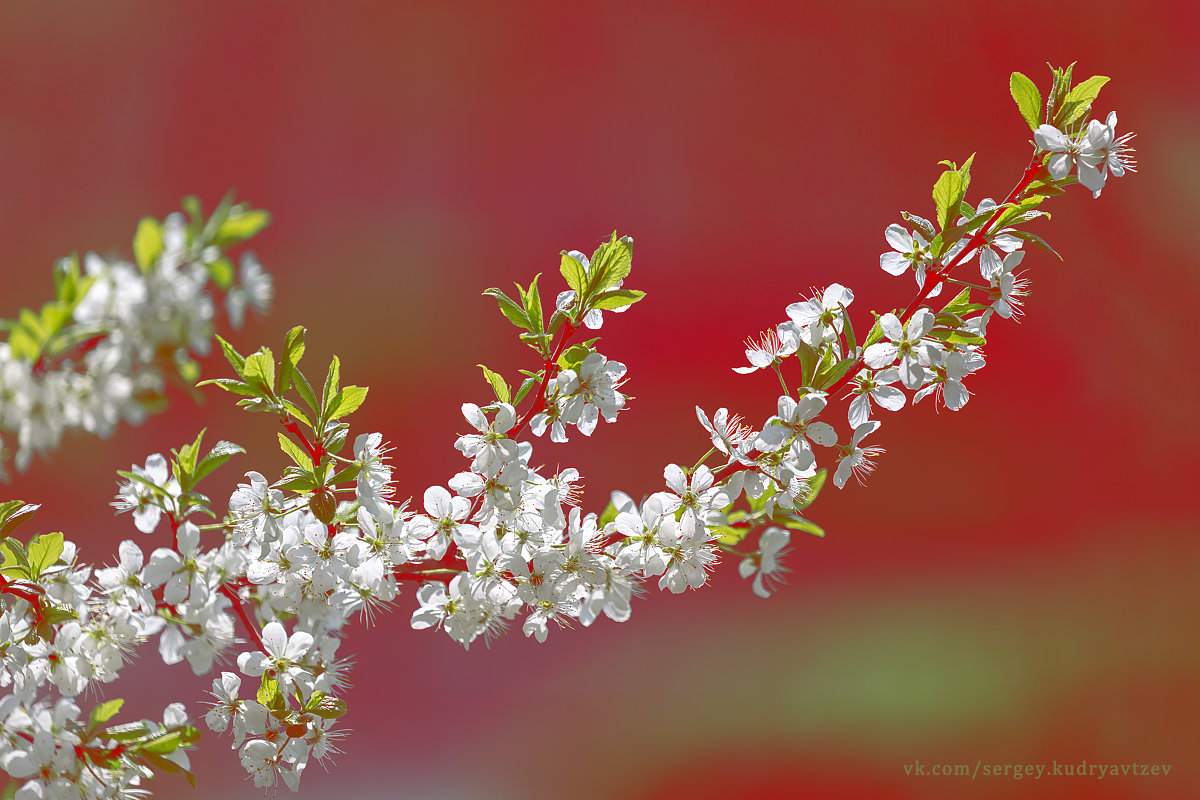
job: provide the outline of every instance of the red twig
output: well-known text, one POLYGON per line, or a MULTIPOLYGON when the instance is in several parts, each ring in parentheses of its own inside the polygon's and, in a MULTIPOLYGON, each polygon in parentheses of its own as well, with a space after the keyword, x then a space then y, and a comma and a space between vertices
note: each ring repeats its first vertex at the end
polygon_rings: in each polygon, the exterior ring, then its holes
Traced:
POLYGON ((267 654, 264 644, 258 631, 249 618, 240 598, 234 590, 228 585, 223 584, 220 588, 219 591, 231 600, 235 614, 239 617, 251 638, 258 649, 265 654, 267 654))

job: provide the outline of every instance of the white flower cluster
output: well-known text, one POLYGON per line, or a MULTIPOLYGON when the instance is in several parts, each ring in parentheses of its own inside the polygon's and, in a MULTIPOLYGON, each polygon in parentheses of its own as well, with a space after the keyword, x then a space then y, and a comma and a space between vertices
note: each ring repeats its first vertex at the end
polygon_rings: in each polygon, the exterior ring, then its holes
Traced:
POLYGON ((94 685, 115 681, 135 645, 164 627, 164 620, 155 614, 147 583, 131 565, 135 559, 140 569, 141 553, 122 545, 122 567, 96 570, 97 585, 90 584, 91 568, 75 566, 76 546, 67 540, 52 563, 40 565, 37 580, 1 578, 6 599, 0 617, 0 684, 8 693, 0 698, 0 767, 21 783, 17 798, 111 798, 131 796, 148 773, 136 760, 130 742, 160 741, 161 757, 182 771, 188 770, 188 755, 176 746, 188 724, 184 706, 176 702, 167 707, 161 723, 146 721, 129 725, 121 732, 102 733, 92 720, 80 720, 80 709, 73 699, 94 685), (55 701, 47 694, 52 686, 60 696, 55 701))
MULTIPOLYGON (((15 465, 23 472, 35 454, 55 448, 66 429, 79 429, 107 438, 122 419, 137 425, 164 391, 167 373, 190 361, 190 353, 207 354, 213 332, 214 302, 210 292, 210 268, 224 258, 221 248, 189 233, 182 214, 174 213, 162 224, 162 252, 144 269, 123 260, 107 260, 91 252, 84 257, 82 274, 73 275, 85 291, 72 301, 70 338, 61 353, 40 352, 34 360, 15 350, 12 341, 0 343, 0 429, 16 433, 15 465)), ((265 273, 251 252, 241 256, 240 284, 230 286, 225 296, 226 311, 234 327, 240 326, 248 306, 262 312, 269 307, 273 292, 271 276, 265 273)), ((56 265, 56 275, 65 276, 79 271, 72 259, 64 259, 56 265)), ((0 439, 0 479, 6 459, 4 444, 0 439)))

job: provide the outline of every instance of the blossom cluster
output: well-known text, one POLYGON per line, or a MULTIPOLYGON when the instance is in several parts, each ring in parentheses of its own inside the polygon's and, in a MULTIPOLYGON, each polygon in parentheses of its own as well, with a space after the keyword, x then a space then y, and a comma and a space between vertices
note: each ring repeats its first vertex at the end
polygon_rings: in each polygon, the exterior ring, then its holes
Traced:
MULTIPOLYGON (((272 280, 251 252, 242 253, 237 275, 223 248, 251 237, 267 222, 265 212, 248 210, 225 201, 205 223, 193 199, 188 199, 195 216, 190 223, 180 212, 169 215, 162 223, 144 218, 135 239, 135 264, 120 258, 106 259, 94 253, 63 259, 55 265, 56 299, 37 313, 26 311, 7 325, 9 340, 0 344, 0 431, 12 431, 16 438, 15 464, 20 471, 27 469, 34 454, 56 448, 66 429, 78 429, 106 438, 122 419, 136 424, 161 402, 169 376, 177 374, 190 385, 199 374, 191 355, 205 355, 210 350, 215 314, 214 287, 224 292, 224 306, 232 327, 240 327, 248 308, 265 312, 273 296, 272 280)), ((9 456, 0 438, 0 480, 9 456)))
MULTIPOLYGON (((76 700, 87 688, 115 681, 137 643, 165 627, 163 618, 155 614, 153 602, 139 571, 128 568, 135 557, 140 563, 140 551, 123 546, 121 567, 95 570, 76 564, 76 546, 55 533, 34 538, 27 549, 10 538, 4 542, 5 565, 0 580, 6 601, 0 614, 0 685, 9 693, 0 698, 3 734, 0 738, 0 765, 13 778, 22 782, 18 798, 102 798, 131 796, 156 770, 187 773, 189 762, 185 746, 199 736, 189 724, 183 703, 170 703, 160 721, 144 720, 117 726, 103 726, 122 706, 120 699, 97 705, 85 719, 76 700)), ((16 502, 0 505, 0 525, 9 528, 36 509, 16 502)))
MULTIPOLYGON (((571 467, 548 471, 534 459, 534 444, 564 442, 575 429, 586 437, 627 411, 626 367, 576 335, 602 326, 605 311, 623 312, 644 295, 624 286, 632 268, 632 239, 614 233, 591 254, 562 251, 559 271, 567 285, 546 315, 535 280, 514 295, 487 289, 538 361, 514 389, 500 373, 482 367, 495 399, 460 406, 467 429, 453 443, 465 461, 461 471, 424 489, 418 502, 398 500, 383 434, 351 434, 346 418, 364 404, 368 388, 343 384, 336 356, 321 383, 311 383, 299 366, 306 348, 304 327, 290 330, 278 355, 265 346, 248 356, 216 337, 235 376, 204 381, 239 397, 238 404, 280 423, 279 445, 291 463, 276 480, 248 470, 220 514, 198 486, 243 449, 224 441, 202 452, 203 436, 123 472, 114 504, 154 546, 123 541, 114 565, 98 569, 76 564, 76 547, 57 533, 0 543, 0 766, 22 784, 18 797, 102 798, 136 796, 157 772, 190 774, 186 750, 199 736, 181 703, 171 703, 160 719, 114 724, 121 700, 99 703, 85 717, 77 698, 116 678, 138 644, 155 640, 161 660, 213 678, 206 727, 227 736, 255 786, 296 788, 308 764, 338 753, 349 665, 340 647, 354 618, 371 621, 409 594, 413 629, 440 629, 465 648, 519 623, 524 635, 545 642, 553 625, 629 620, 633 601, 650 583, 671 594, 702 587, 725 554, 758 596, 767 597, 786 571, 781 561, 794 532, 824 535, 805 515, 829 476, 838 488, 869 475, 881 448, 864 442, 880 428, 877 410, 895 411, 926 398, 958 411, 970 400, 966 379, 982 367, 989 319, 1019 317, 1028 282, 1018 269, 1030 244, 1050 249, 1026 224, 1044 217, 1039 205, 1077 180, 1087 187, 1133 167, 1113 117, 1061 142, 1045 128, 1077 130, 1098 89, 1096 78, 1071 87, 1070 70, 1058 71, 1044 111, 1014 74, 1013 95, 1034 134, 1035 152, 1017 185, 1000 201, 966 202, 971 163, 947 165, 933 189, 935 219, 909 214, 885 229, 880 268, 893 275, 914 274, 918 294, 906 307, 876 314, 866 336, 858 336, 849 312, 855 293, 836 283, 786 306, 786 319, 748 343, 742 374, 771 369, 782 387, 771 414, 755 426, 727 409, 695 410, 709 449, 694 465, 666 464, 661 488, 642 496, 612 491, 606 509, 584 512, 581 474, 571 467), (950 276, 976 262, 981 283, 950 276), (947 283, 961 288, 947 303, 931 305, 947 283), (820 418, 844 402, 844 416, 820 418)), ((216 248, 255 227, 226 205, 204 226, 175 217, 139 228, 137 267, 121 262, 65 271, 59 296, 79 325, 98 324, 105 334, 81 356, 69 348, 49 357, 42 371, 78 375, 80 359, 117 346, 128 348, 114 373, 138 385, 164 347, 203 352, 211 332, 212 305, 200 277, 225 274, 230 320, 270 300, 270 279, 247 259, 236 287, 216 248)), ((8 536, 35 508, 15 501, 0 505, 0 535, 8 536)), ((34 377, 34 368, 13 378, 0 371, 0 413, 34 377)), ((103 402, 110 427, 128 411, 112 399, 103 402)), ((21 452, 52 446, 50 438, 29 434, 21 452)))

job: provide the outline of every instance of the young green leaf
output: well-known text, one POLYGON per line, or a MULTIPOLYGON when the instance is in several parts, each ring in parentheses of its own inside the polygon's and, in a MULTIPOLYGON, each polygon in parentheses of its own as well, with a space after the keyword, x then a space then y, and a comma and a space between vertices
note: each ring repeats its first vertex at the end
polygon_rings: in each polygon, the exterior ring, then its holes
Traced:
POLYGON ((197 387, 210 385, 214 385, 226 391, 245 396, 256 397, 260 395, 260 392, 244 382, 230 378, 218 378, 216 379, 208 379, 198 383, 197 387))
POLYGON ((151 217, 145 217, 140 221, 133 240, 133 249, 136 263, 144 274, 155 262, 161 254, 164 248, 164 242, 161 223, 151 217))
POLYGON ((1039 91, 1033 81, 1019 72, 1013 72, 1010 78, 1010 92, 1023 118, 1032 130, 1036 130, 1041 124, 1042 99, 1039 91))
POLYGON ((239 376, 244 378, 244 367, 246 359, 237 352, 233 346, 218 335, 214 335, 221 346, 226 359, 230 364, 239 376))
POLYGON ((205 265, 212 281, 221 291, 226 291, 233 285, 236 273, 233 263, 226 256, 222 256, 210 262, 205 265))
MULTIPOLYGON (((299 369, 295 368, 292 378, 294 386, 304 403, 311 409, 314 414, 319 414, 322 407, 318 401, 315 392, 307 379, 299 369)), ((306 418, 306 423, 312 428, 312 424, 306 418)))
POLYGON ((291 458, 294 463, 307 473, 313 472, 313 462, 307 453, 306 453, 283 432, 276 432, 282 451, 291 458))
POLYGON ((365 400, 369 387, 362 387, 350 385, 343 388, 334 396, 327 410, 326 420, 334 420, 349 415, 359 408, 365 400))
POLYGON ((632 239, 628 237, 618 237, 615 230, 608 241, 601 244, 594 253, 590 261, 588 294, 603 292, 616 286, 630 274, 632 254, 632 239))
POLYGON ((478 364, 484 374, 485 379, 491 387, 497 399, 503 403, 508 403, 511 397, 509 387, 502 376, 492 371, 482 364, 478 364))
POLYGON ((279 685, 274 676, 269 673, 264 672, 261 679, 259 688, 256 695, 257 701, 265 707, 271 706, 275 697, 280 695, 279 685))
POLYGON ((489 288, 482 293, 486 296, 490 296, 496 299, 500 310, 506 318, 516 326, 531 332, 533 328, 522 305, 517 303, 497 288, 489 288))
POLYGON ((1044 249, 1056 256, 1060 261, 1064 260, 1062 256, 1040 236, 1033 232, 1018 230, 1012 230, 1008 232, 1014 236, 1044 249))
POLYGON ((114 699, 97 705, 92 711, 89 718, 88 730, 89 736, 102 725, 117 714, 124 703, 123 699, 114 699))
POLYGON ((63 551, 64 536, 61 532, 43 534, 35 537, 30 542, 27 552, 30 569, 35 577, 43 575, 47 569, 57 562, 63 551))
POLYGON ((940 162, 948 166, 935 184, 932 195, 936 208, 939 227, 944 231, 957 219, 959 208, 970 182, 970 168, 975 154, 972 154, 960 169, 951 162, 940 162))
POLYGON ((275 362, 270 348, 262 347, 259 351, 246 358, 243 376, 250 385, 259 387, 268 396, 273 395, 275 382, 275 362))
POLYGON ((247 209, 239 204, 229 209, 227 214, 217 229, 214 239, 214 243, 220 246, 249 239, 256 235, 271 222, 271 214, 265 210, 257 209, 247 209))
POLYGON ((1096 75, 1091 77, 1072 88, 1066 97, 1056 118, 1059 130, 1065 130, 1071 128, 1075 122, 1088 112, 1103 86, 1110 80, 1107 76, 1096 75))
POLYGON ((613 310, 626 307, 641 300, 645 295, 644 291, 621 289, 619 290, 611 290, 600 293, 595 299, 588 304, 590 308, 602 310, 613 310))
POLYGON ((529 289, 524 295, 525 309, 533 331, 537 332, 544 331, 544 327, 541 300, 537 285, 538 280, 540 277, 540 273, 535 275, 530 285, 529 289))
POLYGON ((279 373, 279 382, 278 391, 281 395, 291 387, 293 374, 306 349, 305 338, 305 328, 301 326, 295 326, 286 334, 285 339, 279 373))
POLYGON ((36 511, 40 508, 40 504, 29 504, 19 500, 13 500, 0 504, 0 536, 8 536, 21 525, 30 520, 36 511))
POLYGON ((312 713, 325 719, 337 719, 346 714, 348 709, 346 701, 340 698, 325 696, 320 699, 315 705, 308 709, 312 713))
POLYGON ((583 295, 586 288, 587 274, 582 265, 576 258, 570 255, 565 251, 561 251, 561 257, 560 272, 564 278, 569 288, 576 292, 576 300, 583 295))
POLYGON ((806 342, 798 339, 797 348, 797 355, 800 361, 801 367, 801 386, 812 386, 816 375, 816 371, 820 356, 817 351, 806 342))
POLYGON ((197 464, 193 474, 192 483, 194 485, 223 464, 234 455, 246 452, 244 448, 234 443, 222 440, 217 443, 197 464))
POLYGON ((520 403, 528 393, 535 383, 536 379, 532 377, 527 377, 521 384, 512 400, 512 404, 515 405, 520 403))
POLYGON ((322 421, 328 419, 329 410, 333 401, 339 390, 340 376, 340 361, 336 355, 333 355, 331 361, 323 388, 321 408, 322 412, 321 417, 322 421))

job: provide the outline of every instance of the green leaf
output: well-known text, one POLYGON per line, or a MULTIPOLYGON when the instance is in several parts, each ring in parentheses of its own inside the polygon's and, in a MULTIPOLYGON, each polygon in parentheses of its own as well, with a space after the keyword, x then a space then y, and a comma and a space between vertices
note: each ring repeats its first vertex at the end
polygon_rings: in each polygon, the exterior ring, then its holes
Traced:
POLYGON ((222 291, 227 291, 233 284, 236 272, 233 263, 226 256, 222 256, 206 264, 206 268, 213 283, 222 291))
POLYGON ((943 307, 942 312, 954 314, 962 314, 964 308, 970 304, 970 287, 966 287, 948 303, 943 307))
POLYGON ((536 383, 536 378, 528 377, 522 383, 512 401, 512 404, 516 405, 520 403, 536 383))
POLYGON ((798 339, 797 355, 800 361, 801 367, 801 386, 812 386, 816 375, 816 369, 821 355, 806 342, 798 339))
POLYGON ((813 385, 813 388, 821 389, 831 386, 844 376, 849 369, 858 362, 856 358, 845 358, 827 367, 821 371, 813 385))
POLYGON ((524 300, 527 316, 532 326, 532 330, 536 332, 544 330, 544 326, 540 296, 537 286, 537 282, 540 277, 540 273, 535 275, 531 283, 528 291, 524 293, 524 300))
POLYGON ((312 713, 325 719, 336 719, 346 714, 348 709, 346 701, 340 698, 325 696, 320 699, 315 705, 308 709, 312 713))
POLYGON ((575 291, 577 300, 583 296, 586 288, 587 278, 587 273, 580 262, 566 252, 562 250, 560 271, 570 289, 575 291))
POLYGON ((584 344, 576 344, 565 350, 560 356, 557 363, 561 369, 568 369, 577 370, 583 362, 592 351, 589 347, 584 344))
POLYGON ((30 362, 36 362, 40 355, 40 346, 37 336, 22 326, 14 328, 10 333, 8 341, 11 355, 15 358, 30 362))
POLYGON ((616 505, 611 500, 601 514, 597 521, 597 529, 602 530, 610 522, 614 521, 618 515, 618 511, 616 505))
POLYGON ((0 504, 0 536, 8 536, 21 525, 30 520, 39 508, 41 504, 29 504, 19 500, 13 500, 0 504))
POLYGON ((333 420, 349 415, 360 407, 366 399, 369 387, 362 387, 350 385, 343 388, 334 396, 326 413, 326 420, 333 420))
POLYGON ((246 240, 256 235, 271 222, 271 214, 265 210, 257 209, 246 209, 239 205, 230 208, 228 214, 218 228, 213 242, 220 246, 235 242, 246 240))
POLYGON ((600 245, 594 253, 590 261, 589 274, 589 294, 599 293, 615 287, 631 273, 632 247, 632 238, 618 236, 615 230, 611 235, 610 240, 600 245))
POLYGON ((279 385, 278 390, 281 395, 291 387, 293 374, 306 349, 305 336, 305 327, 297 326, 290 329, 285 338, 279 373, 279 385))
POLYGON ((1019 72, 1013 72, 1010 78, 1010 92, 1023 118, 1032 130, 1036 130, 1041 124, 1042 100, 1039 91, 1033 81, 1019 72))
POLYGON ((133 240, 133 249, 136 263, 144 274, 152 266, 164 250, 164 242, 161 223, 151 217, 144 217, 140 221, 133 240))
POLYGON ((226 359, 240 377, 244 377, 244 367, 246 359, 237 352, 231 344, 218 335, 214 335, 221 346, 226 359))
POLYGON ((923 218, 908 212, 901 212, 901 216, 904 221, 912 225, 917 232, 921 233, 924 238, 928 241, 933 239, 936 235, 936 231, 932 225, 928 221, 923 218))
MULTIPOLYGON (((143 753, 162 755, 171 753, 178 749, 183 744, 184 736, 181 731, 176 730, 162 733, 153 737, 143 744, 141 749, 143 753)), ((175 763, 170 761, 166 763, 175 763)))
POLYGON ((31 571, 35 579, 45 573, 47 569, 57 562, 63 551, 63 536, 61 532, 43 534, 35 537, 30 542, 27 553, 31 571))
MULTIPOLYGON (((176 458, 177 464, 183 474, 189 476, 193 473, 198 456, 201 442, 206 429, 202 429, 194 441, 180 448, 178 452, 172 451, 176 458)), ((176 477, 180 477, 177 473, 176 477)))
POLYGON ((123 699, 113 699, 97 706, 93 709, 90 715, 88 728, 89 734, 94 731, 118 713, 124 703, 123 699))
POLYGON ((236 379, 228 378, 220 378, 216 379, 208 379, 198 383, 197 387, 209 385, 215 385, 222 389, 239 395, 255 397, 259 396, 260 392, 247 384, 236 379))
MULTIPOLYGON (((184 774, 189 776, 189 783, 192 783, 194 789, 194 776, 184 768, 175 762, 162 756, 161 754, 150 751, 142 751, 137 757, 143 761, 153 770, 166 774, 184 774)), ((154 777, 152 772, 150 777, 154 777)))
POLYGON ((1048 196, 1064 194, 1066 190, 1056 181, 1050 180, 1049 182, 1035 181, 1025 190, 1025 195, 1030 196, 1043 195, 1048 196))
POLYGON ((278 683, 274 676, 269 673, 264 672, 256 696, 257 701, 265 707, 270 707, 277 696, 281 696, 278 683))
POLYGON ((550 334, 546 333, 539 333, 527 332, 519 335, 519 339, 528 345, 540 354, 546 356, 550 354, 550 343, 552 338, 550 334))
POLYGON ((1040 247, 1050 252, 1062 261, 1063 257, 1039 235, 1028 231, 1016 230, 1010 230, 1009 234, 1040 247))
POLYGON ((246 452, 244 448, 234 443, 222 440, 215 445, 204 458, 199 461, 193 474, 193 486, 223 464, 234 455, 246 452))
POLYGON ((845 304, 840 304, 841 313, 844 324, 844 335, 848 353, 857 353, 857 343, 854 329, 846 308, 845 304))
POLYGON ((1110 79, 1106 76, 1097 76, 1091 77, 1075 86, 1067 95, 1056 118, 1059 124, 1055 126, 1063 130, 1071 128, 1073 124, 1087 113, 1102 88, 1110 79))
POLYGON ((36 576, 32 572, 24 546, 20 541, 11 538, 0 541, 0 552, 4 557, 2 571, 5 576, 12 577, 20 577, 30 580, 35 580, 36 576))
POLYGON ((282 403, 288 412, 307 427, 312 428, 313 424, 305 412, 289 400, 283 399, 282 403))
POLYGON ((268 397, 273 394, 275 382, 275 363, 273 355, 269 348, 263 347, 246 359, 243 376, 249 384, 259 386, 268 397))
POLYGON ((813 476, 807 480, 809 489, 806 499, 802 502, 798 502, 794 504, 795 510, 799 511, 811 505, 818 497, 826 481, 827 475, 827 470, 822 468, 813 476))
POLYGON ((958 216, 959 208, 970 182, 970 168, 975 154, 972 154, 960 169, 951 162, 941 162, 949 167, 938 179, 933 189, 932 195, 936 208, 939 227, 944 230, 951 226, 958 216))
POLYGON ((509 403, 511 396, 510 389, 503 377, 497 373, 494 372, 482 364, 477 364, 483 372, 485 379, 492 389, 498 400, 503 403, 509 403))
POLYGON ((194 233, 199 233, 200 226, 204 221, 204 210, 202 205, 200 205, 200 199, 192 194, 188 194, 188 196, 178 202, 188 217, 188 222, 194 233))
POLYGON ((719 543, 729 546, 735 546, 745 539, 749 534, 751 529, 747 527, 717 526, 713 531, 717 535, 719 543))
MULTIPOLYGON (((296 367, 293 377, 293 384, 304 403, 312 410, 314 414, 319 414, 321 410, 321 406, 310 383, 300 370, 296 367)), ((311 423, 308 424, 312 427, 311 423)))
POLYGON ((218 230, 220 226, 228 216, 232 208, 233 192, 231 191, 225 194, 210 217, 206 221, 197 236, 196 241, 205 243, 205 244, 214 242, 218 230))
POLYGON ((498 288, 489 288, 482 293, 486 296, 491 296, 497 300, 500 310, 508 320, 518 327, 528 331, 534 330, 523 307, 514 301, 498 288))
POLYGON ((328 413, 332 403, 339 390, 340 378, 340 361, 335 354, 331 360, 326 379, 323 387, 321 407, 321 418, 322 422, 328 418, 328 413))
POLYGON ((958 330, 949 330, 937 328, 931 330, 929 336, 951 344, 962 344, 982 346, 986 343, 986 339, 977 335, 958 330))
POLYGON ((308 473, 312 473, 313 469, 313 463, 309 455, 306 453, 283 432, 276 432, 282 451, 292 459, 301 469, 308 473))
POLYGON ((644 291, 622 289, 604 291, 588 304, 592 309, 613 310, 626 307, 641 300, 645 295, 644 291))
POLYGON ((789 515, 785 517, 776 517, 774 520, 775 523, 793 530, 798 530, 812 534, 819 537, 824 537, 825 533, 821 527, 798 515, 793 516, 789 515))

